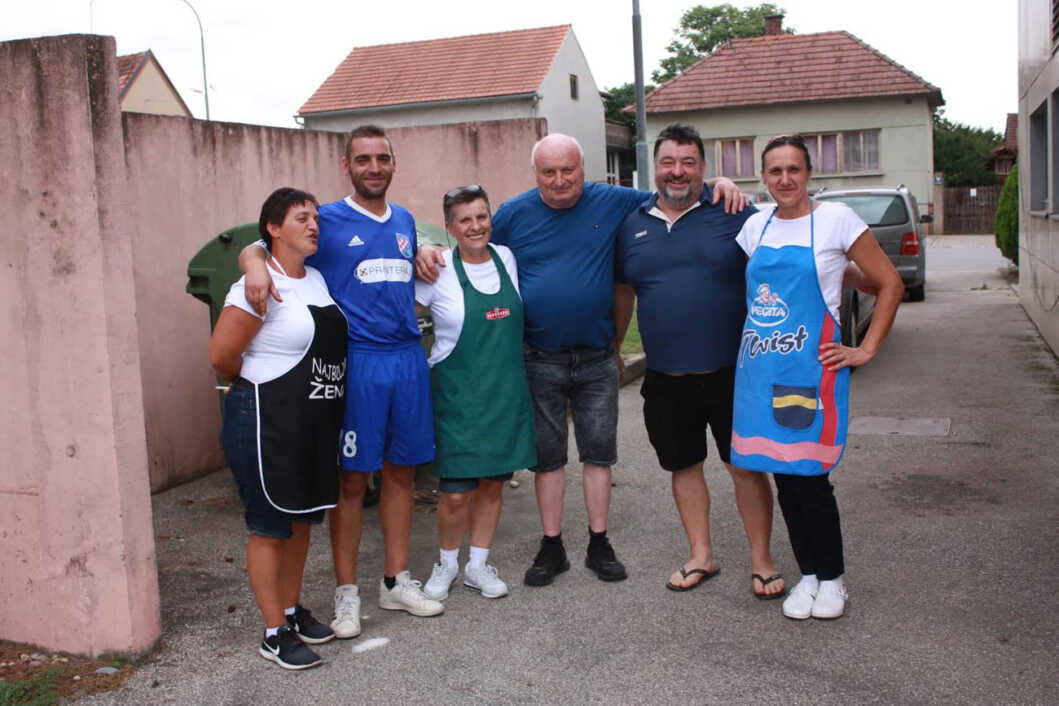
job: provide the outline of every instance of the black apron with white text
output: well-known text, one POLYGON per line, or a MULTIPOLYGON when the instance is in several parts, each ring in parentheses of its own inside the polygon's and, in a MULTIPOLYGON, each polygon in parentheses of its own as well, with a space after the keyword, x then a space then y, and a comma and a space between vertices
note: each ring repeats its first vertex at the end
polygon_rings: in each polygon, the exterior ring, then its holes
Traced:
POLYGON ((337 305, 322 307, 309 305, 307 309, 313 318, 315 329, 312 341, 304 356, 294 368, 276 379, 255 385, 260 477, 263 490, 270 503, 279 510, 291 513, 305 513, 336 506, 338 498, 338 451, 344 405, 346 361, 347 322, 337 305))

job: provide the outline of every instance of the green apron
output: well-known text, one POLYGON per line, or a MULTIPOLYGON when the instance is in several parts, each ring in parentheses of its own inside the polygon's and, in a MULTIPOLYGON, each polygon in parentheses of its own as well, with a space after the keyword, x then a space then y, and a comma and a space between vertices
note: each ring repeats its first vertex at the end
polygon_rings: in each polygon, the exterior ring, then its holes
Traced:
POLYGON ((536 465, 534 414, 525 375, 522 346, 524 321, 522 302, 509 277, 500 258, 493 249, 488 248, 500 280, 500 290, 490 296, 477 290, 468 279, 457 248, 453 250, 453 266, 463 292, 464 322, 454 349, 446 358, 431 369, 435 432, 435 457, 432 468, 437 477, 449 479, 493 477, 536 465))

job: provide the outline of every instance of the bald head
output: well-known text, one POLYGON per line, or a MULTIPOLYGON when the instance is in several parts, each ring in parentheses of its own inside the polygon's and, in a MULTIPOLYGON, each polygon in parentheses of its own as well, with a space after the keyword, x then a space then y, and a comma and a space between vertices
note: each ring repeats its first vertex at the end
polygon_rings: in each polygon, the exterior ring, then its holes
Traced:
POLYGON ((570 208, 577 204, 583 192, 585 175, 583 150, 575 139, 567 135, 555 133, 544 137, 535 144, 531 153, 531 161, 542 201, 550 207, 558 210, 570 208))

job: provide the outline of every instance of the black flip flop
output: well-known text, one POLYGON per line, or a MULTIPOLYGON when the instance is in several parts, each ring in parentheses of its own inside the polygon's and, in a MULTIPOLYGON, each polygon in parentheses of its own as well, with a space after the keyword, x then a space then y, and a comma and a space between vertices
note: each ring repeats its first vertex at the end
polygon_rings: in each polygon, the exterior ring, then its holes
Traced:
MULTIPOLYGON (((786 586, 782 591, 773 594, 759 593, 752 590, 753 595, 760 600, 774 600, 785 597, 787 594, 786 586)), ((767 586, 768 584, 783 578, 781 574, 777 573, 767 578, 756 573, 752 573, 752 580, 756 579, 761 582, 763 588, 767 586)))
POLYGON ((667 580, 666 587, 672 591, 681 592, 688 591, 698 587, 708 580, 714 577, 720 573, 719 566, 714 572, 709 572, 704 569, 695 568, 687 571, 682 565, 679 570, 683 578, 698 574, 702 576, 697 582, 687 586, 678 586, 667 580))

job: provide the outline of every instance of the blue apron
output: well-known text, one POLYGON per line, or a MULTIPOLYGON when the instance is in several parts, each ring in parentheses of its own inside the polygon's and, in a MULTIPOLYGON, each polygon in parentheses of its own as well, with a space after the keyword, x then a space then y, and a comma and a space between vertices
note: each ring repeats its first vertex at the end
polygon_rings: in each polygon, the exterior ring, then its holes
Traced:
POLYGON ((810 246, 763 247, 763 239, 776 211, 769 216, 746 270, 748 312, 743 331, 736 370, 731 457, 732 465, 749 470, 796 475, 822 475, 836 467, 844 450, 848 419, 849 368, 828 372, 818 361, 820 344, 840 341, 840 328, 828 308, 820 288, 814 253, 814 215, 810 210, 810 246))

